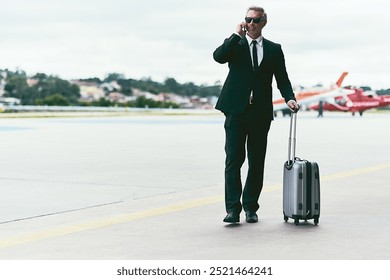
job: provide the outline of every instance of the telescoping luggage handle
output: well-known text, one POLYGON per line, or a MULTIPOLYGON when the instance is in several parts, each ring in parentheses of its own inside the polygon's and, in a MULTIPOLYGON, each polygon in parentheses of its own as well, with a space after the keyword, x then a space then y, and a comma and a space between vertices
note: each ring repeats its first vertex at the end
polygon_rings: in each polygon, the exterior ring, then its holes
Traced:
POLYGON ((289 138, 288 149, 288 165, 292 165, 293 164, 295 160, 296 140, 296 125, 297 115, 297 111, 293 113, 291 113, 290 126, 289 138))

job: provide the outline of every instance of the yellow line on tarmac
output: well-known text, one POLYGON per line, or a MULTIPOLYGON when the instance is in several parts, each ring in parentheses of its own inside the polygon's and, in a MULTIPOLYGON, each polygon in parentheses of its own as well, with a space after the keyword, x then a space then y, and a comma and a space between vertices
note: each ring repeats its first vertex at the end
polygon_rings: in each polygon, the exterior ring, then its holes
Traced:
MULTIPOLYGON (((223 195, 209 197, 193 200, 180 203, 138 212, 103 218, 79 224, 59 227, 54 228, 3 239, 0 240, 0 249, 20 245, 37 241, 86 231, 90 230, 94 230, 114 225, 121 224, 145 218, 154 217, 179 211, 207 205, 223 201, 223 195)), ((390 163, 379 165, 342 172, 331 175, 321 176, 321 181, 329 181, 378 171, 390 168, 390 163)), ((279 184, 269 186, 265 186, 264 192, 269 192, 281 189, 282 185, 279 184)))
POLYGON ((217 196, 209 197, 161 207, 133 213, 104 218, 79 224, 54 228, 40 231, 19 236, 12 237, 0 240, 0 248, 10 247, 32 242, 50 238, 62 236, 85 231, 92 230, 114 225, 121 224, 149 217, 153 217, 183 210, 202 206, 215 203, 223 200, 222 194, 217 196))
POLYGON ((329 181, 343 178, 356 176, 364 174, 371 173, 377 171, 379 171, 390 168, 390 163, 385 163, 387 164, 382 164, 363 168, 355 169, 350 171, 342 172, 331 175, 321 176, 321 181, 329 181))

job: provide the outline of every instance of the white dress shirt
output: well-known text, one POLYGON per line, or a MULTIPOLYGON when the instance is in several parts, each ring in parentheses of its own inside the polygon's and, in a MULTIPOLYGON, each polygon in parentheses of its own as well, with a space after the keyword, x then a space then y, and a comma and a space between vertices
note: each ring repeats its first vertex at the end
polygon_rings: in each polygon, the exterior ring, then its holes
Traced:
POLYGON ((245 35, 246 38, 248 42, 250 53, 252 61, 252 66, 253 64, 253 49, 252 51, 253 42, 251 41, 256 40, 257 42, 257 47, 256 45, 257 52, 258 64, 260 65, 263 58, 263 37, 261 36, 256 39, 253 39, 247 35, 245 35))

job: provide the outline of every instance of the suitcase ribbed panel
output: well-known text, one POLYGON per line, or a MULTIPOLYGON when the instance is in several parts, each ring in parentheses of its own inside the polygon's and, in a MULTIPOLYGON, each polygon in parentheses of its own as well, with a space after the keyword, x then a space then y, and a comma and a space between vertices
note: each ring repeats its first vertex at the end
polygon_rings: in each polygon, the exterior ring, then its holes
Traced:
POLYGON ((284 215, 290 218, 309 219, 318 218, 320 213, 320 195, 319 172, 318 164, 315 162, 309 162, 297 159, 291 167, 285 162, 283 180, 283 209, 284 215))

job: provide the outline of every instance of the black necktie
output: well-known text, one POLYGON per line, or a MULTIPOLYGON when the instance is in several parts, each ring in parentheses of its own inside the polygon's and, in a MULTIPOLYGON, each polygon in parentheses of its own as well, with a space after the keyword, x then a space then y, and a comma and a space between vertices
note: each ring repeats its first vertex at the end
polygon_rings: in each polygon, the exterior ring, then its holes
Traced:
POLYGON ((257 42, 258 41, 254 40, 252 42, 252 47, 253 63, 253 68, 255 71, 258 67, 258 63, 257 50, 256 46, 257 42))

